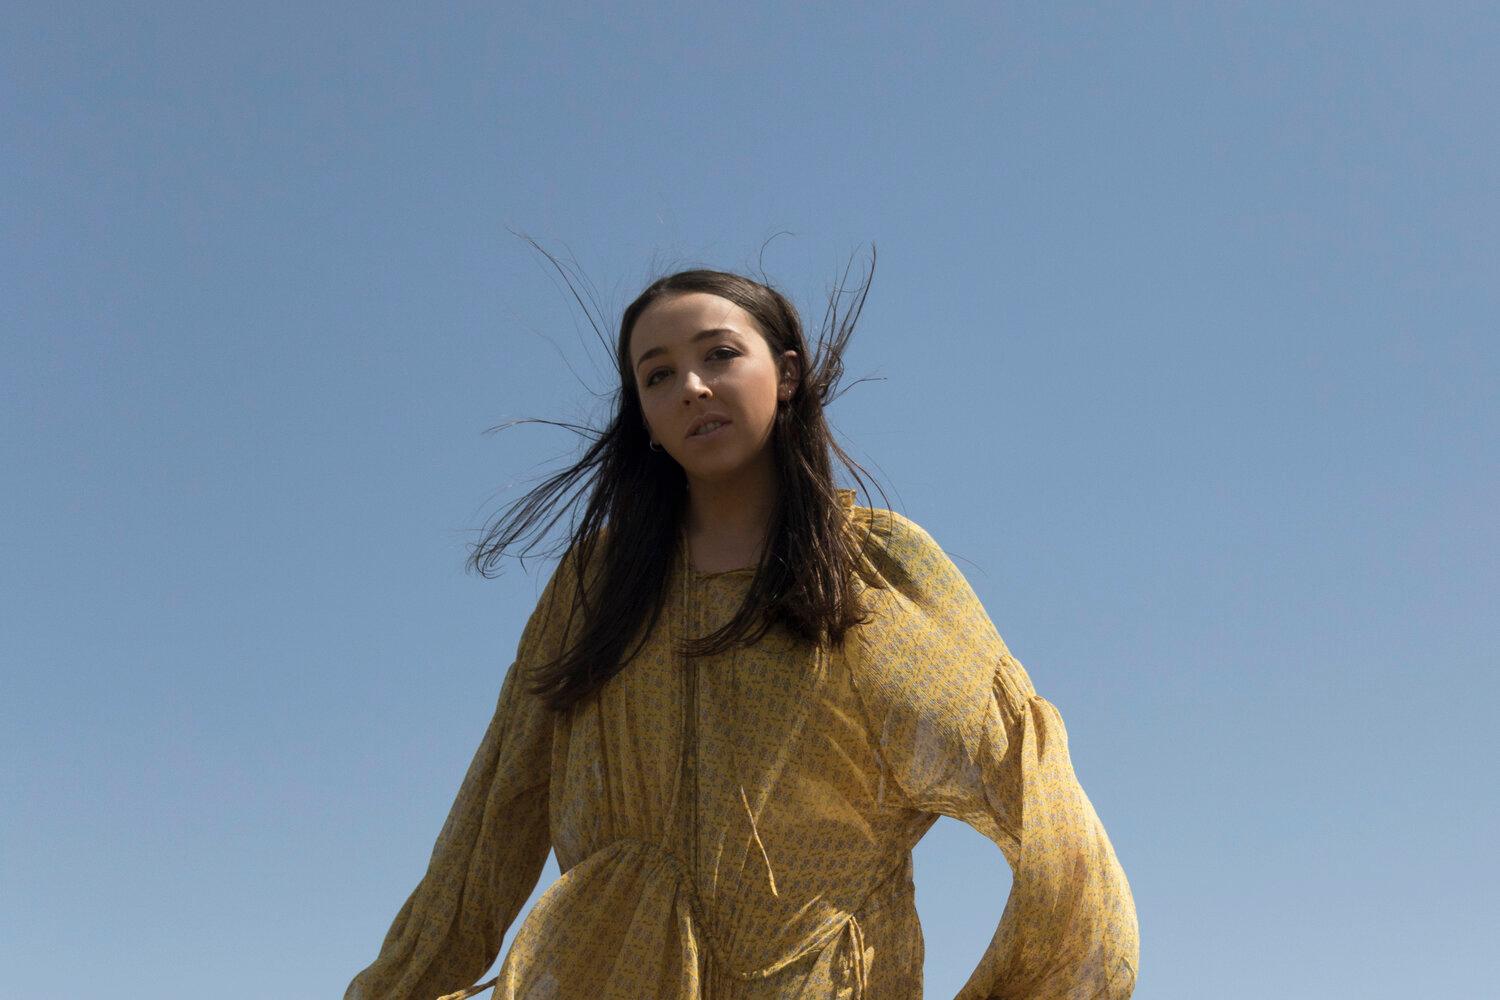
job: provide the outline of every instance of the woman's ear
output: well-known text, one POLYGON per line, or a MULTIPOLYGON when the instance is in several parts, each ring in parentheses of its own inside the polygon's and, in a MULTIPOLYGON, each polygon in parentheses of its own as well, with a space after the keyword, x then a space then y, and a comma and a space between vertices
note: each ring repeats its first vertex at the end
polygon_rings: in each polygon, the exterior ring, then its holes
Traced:
POLYGON ((800 358, 795 350, 787 350, 782 353, 781 377, 778 389, 778 399, 783 402, 789 401, 800 379, 800 358))

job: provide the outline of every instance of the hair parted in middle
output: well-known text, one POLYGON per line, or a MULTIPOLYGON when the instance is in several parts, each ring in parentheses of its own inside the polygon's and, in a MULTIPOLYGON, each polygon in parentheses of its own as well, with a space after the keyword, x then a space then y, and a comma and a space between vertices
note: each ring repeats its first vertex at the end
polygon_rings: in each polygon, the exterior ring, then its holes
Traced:
MULTIPOLYGON (((858 599, 859 539, 850 532, 831 469, 836 456, 863 490, 868 472, 843 450, 830 433, 823 410, 842 392, 843 356, 873 279, 875 253, 872 244, 870 271, 855 291, 833 290, 815 354, 809 352, 798 312, 789 299, 768 283, 730 272, 700 268, 679 271, 652 281, 622 313, 614 349, 618 376, 613 415, 603 431, 549 420, 519 420, 508 423, 557 423, 592 439, 577 462, 541 482, 490 522, 466 563, 484 576, 524 537, 534 537, 518 554, 524 555, 571 509, 584 500, 583 516, 573 519, 563 559, 574 587, 567 610, 570 620, 581 613, 581 627, 567 649, 534 670, 530 688, 555 710, 564 710, 597 691, 638 653, 661 616, 687 502, 687 479, 681 466, 666 452, 652 448, 629 357, 630 335, 639 316, 660 299, 696 291, 717 295, 746 310, 778 360, 789 349, 811 363, 797 365, 791 397, 778 403, 770 441, 775 463, 776 497, 759 563, 740 609, 719 630, 688 640, 682 652, 698 657, 756 641, 778 622, 803 641, 821 645, 841 645, 846 631, 864 620, 858 599), (840 318, 840 298, 853 294, 852 304, 840 318)), ((558 269, 582 306, 567 272, 552 255, 528 239, 558 269)))

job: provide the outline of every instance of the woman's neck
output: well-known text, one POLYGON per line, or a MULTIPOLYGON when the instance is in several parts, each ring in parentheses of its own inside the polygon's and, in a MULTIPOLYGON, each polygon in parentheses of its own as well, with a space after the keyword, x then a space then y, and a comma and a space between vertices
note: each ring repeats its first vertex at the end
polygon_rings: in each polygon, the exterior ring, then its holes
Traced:
POLYGON ((756 475, 740 477, 733 481, 693 482, 689 486, 685 528, 694 567, 703 572, 713 572, 753 565, 758 561, 776 500, 776 485, 773 470, 767 469, 756 475))

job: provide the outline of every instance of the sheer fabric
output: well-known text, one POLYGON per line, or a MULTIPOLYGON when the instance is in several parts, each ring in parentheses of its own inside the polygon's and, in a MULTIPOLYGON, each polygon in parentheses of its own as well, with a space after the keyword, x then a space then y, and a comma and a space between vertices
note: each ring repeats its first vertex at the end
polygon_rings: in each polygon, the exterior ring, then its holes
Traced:
POLYGON ((1103 826, 1075 776, 1062 719, 1005 645, 963 576, 927 533, 900 514, 854 506, 852 490, 840 492, 850 528, 862 536, 870 622, 853 630, 841 650, 818 650, 776 627, 755 645, 690 661, 673 652, 683 637, 705 634, 732 617, 754 571, 697 572, 681 547, 662 618, 641 653, 593 699, 554 715, 525 690, 524 668, 553 655, 569 637, 568 572, 555 573, 524 631, 495 712, 434 846, 428 869, 394 919, 374 962, 352 980, 345 1000, 430 1000, 466 988, 486 971, 552 849, 562 872, 522 923, 499 971, 494 997, 737 1000, 921 998, 923 940, 914 905, 911 850, 941 814, 978 829, 1004 853, 1015 879, 993 938, 959 995, 960 1000, 1124 1000, 1134 991, 1139 933, 1131 890, 1103 826))

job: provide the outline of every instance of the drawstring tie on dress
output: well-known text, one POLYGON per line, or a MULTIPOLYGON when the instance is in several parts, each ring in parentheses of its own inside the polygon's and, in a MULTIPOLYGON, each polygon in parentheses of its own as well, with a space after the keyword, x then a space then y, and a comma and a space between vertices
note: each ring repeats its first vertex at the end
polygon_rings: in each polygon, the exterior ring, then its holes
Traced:
POLYGON ((749 820, 752 838, 764 862, 768 879, 770 892, 773 897, 779 897, 771 862, 759 834, 756 819, 748 800, 743 783, 739 787, 741 800, 749 820))
POLYGON ((862 929, 857 917, 851 914, 846 925, 846 930, 849 936, 849 945, 852 951, 850 958, 852 967, 853 989, 851 1000, 864 1000, 867 987, 866 953, 862 929))
POLYGON ((486 982, 439 997, 437 1000, 465 1000, 493 987, 498 981, 498 976, 486 982))
MULTIPOLYGON (((868 979, 867 956, 863 931, 857 916, 850 912, 833 938, 825 936, 811 942, 799 950, 763 968, 750 971, 740 971, 723 968, 710 951, 709 957, 710 963, 719 967, 718 975, 743 982, 770 978, 800 960, 831 945, 836 949, 833 962, 837 964, 837 950, 845 950, 848 964, 846 970, 851 991, 847 1000, 867 1000, 868 979)), ((710 975, 707 979, 707 987, 701 995, 702 1000, 712 1000, 716 992, 712 985, 716 976, 710 975)), ((839 967, 834 963, 829 972, 833 972, 839 967)))

